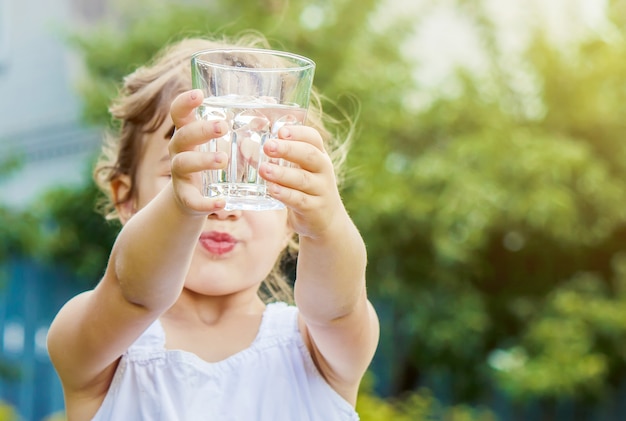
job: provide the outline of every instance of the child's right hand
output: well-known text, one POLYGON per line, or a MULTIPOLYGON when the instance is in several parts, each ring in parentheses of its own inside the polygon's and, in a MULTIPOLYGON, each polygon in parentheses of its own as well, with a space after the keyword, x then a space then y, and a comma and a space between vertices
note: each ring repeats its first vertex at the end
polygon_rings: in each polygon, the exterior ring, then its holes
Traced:
POLYGON ((195 118, 195 108, 203 102, 203 95, 201 90, 195 89, 181 94, 173 101, 170 111, 175 130, 169 144, 169 150, 171 165, 172 183, 177 204, 183 211, 194 215, 205 214, 221 209, 226 205, 222 198, 208 198, 202 194, 201 171, 205 170, 226 168, 228 157, 224 152, 205 152, 199 150, 199 146, 205 143, 210 139, 219 137, 225 134, 228 129, 226 123, 221 120, 211 121, 199 120, 195 118))

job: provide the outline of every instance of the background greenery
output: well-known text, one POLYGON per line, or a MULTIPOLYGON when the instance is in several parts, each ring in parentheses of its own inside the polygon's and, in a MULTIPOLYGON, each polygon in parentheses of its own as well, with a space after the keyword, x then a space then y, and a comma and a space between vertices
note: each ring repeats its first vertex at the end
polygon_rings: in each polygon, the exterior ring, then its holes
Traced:
MULTIPOLYGON (((380 0, 290 1, 277 0, 171 4, 166 1, 146 0, 117 8, 110 21, 68 39, 83 55, 88 75, 82 84, 86 122, 109 125, 106 105, 122 78, 166 43, 188 35, 235 34, 252 29, 265 33, 274 47, 298 52, 317 61, 315 84, 329 100, 327 111, 342 119, 341 108, 358 115, 357 134, 349 161, 350 173, 343 193, 345 202, 365 238, 369 254, 369 291, 382 316, 381 346, 359 403, 362 419, 417 419, 492 420, 493 413, 476 405, 497 390, 520 404, 533 400, 552 412, 561 401, 599 402, 619 389, 626 375, 626 145, 624 138, 626 122, 626 0, 608 1, 613 37, 588 36, 566 46, 552 44, 538 27, 527 49, 513 58, 499 43, 496 27, 480 0, 450 2, 476 25, 488 70, 479 74, 458 68, 452 94, 420 85, 412 75, 416 64, 400 52, 411 31, 422 23, 414 16, 401 16, 386 26, 372 19, 385 5, 380 0), (447 377, 445 406, 423 386, 447 377), (325 16, 316 27, 315 16, 325 16)), ((82 189, 50 191, 37 209, 18 215, 2 209, 2 220, 15 221, 0 227, 0 259, 15 251, 69 266, 91 286, 101 273, 117 228, 106 224, 92 211, 97 192, 91 183, 82 189)))

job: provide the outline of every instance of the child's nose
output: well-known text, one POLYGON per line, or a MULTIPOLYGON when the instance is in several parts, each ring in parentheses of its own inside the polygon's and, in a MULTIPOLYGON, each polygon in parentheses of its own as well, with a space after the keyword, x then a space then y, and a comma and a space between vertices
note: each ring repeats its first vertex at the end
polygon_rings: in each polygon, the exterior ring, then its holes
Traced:
POLYGON ((213 219, 224 220, 231 219, 235 220, 240 218, 242 214, 242 210, 226 210, 222 209, 217 211, 211 212, 208 216, 209 219, 213 219))

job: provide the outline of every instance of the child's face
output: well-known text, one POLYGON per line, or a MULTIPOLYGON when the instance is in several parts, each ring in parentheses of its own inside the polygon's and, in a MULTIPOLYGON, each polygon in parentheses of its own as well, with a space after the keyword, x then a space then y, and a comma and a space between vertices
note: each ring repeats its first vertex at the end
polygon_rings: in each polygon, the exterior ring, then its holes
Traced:
MULTIPOLYGON (((247 290, 256 292, 260 284, 267 276, 273 267, 280 253, 286 246, 292 234, 288 226, 286 209, 277 211, 220 211, 209 215, 197 245, 185 284, 187 288, 199 294, 217 296, 247 290)), ((138 211, 148 204, 170 181, 170 163, 168 149, 169 134, 172 126, 172 121, 168 117, 159 130, 145 137, 142 156, 136 173, 136 194, 135 206, 138 211)))

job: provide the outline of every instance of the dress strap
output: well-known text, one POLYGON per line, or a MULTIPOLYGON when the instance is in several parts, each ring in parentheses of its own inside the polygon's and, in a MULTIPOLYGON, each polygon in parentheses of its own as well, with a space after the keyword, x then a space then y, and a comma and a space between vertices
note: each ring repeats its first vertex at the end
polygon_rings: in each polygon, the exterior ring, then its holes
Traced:
POLYGON ((297 307, 289 305, 283 302, 272 303, 267 304, 263 317, 260 329, 260 336, 290 336, 294 334, 299 334, 298 323, 298 311, 297 307))
POLYGON ((134 350, 144 349, 148 348, 152 349, 157 348, 164 348, 165 344, 165 333, 163 327, 158 319, 151 324, 131 346, 129 350, 133 349, 134 350))

